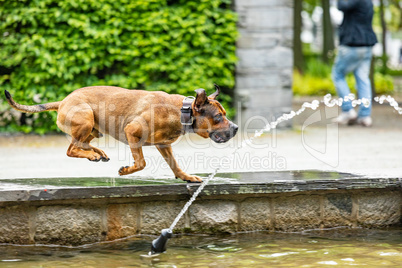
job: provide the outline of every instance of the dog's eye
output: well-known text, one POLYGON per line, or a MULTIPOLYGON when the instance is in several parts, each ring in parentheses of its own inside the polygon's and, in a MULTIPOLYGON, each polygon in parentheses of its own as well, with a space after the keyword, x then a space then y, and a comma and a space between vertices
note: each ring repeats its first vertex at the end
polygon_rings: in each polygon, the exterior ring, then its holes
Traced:
POLYGON ((217 123, 221 122, 223 119, 223 118, 222 114, 219 114, 214 116, 214 121, 217 123))

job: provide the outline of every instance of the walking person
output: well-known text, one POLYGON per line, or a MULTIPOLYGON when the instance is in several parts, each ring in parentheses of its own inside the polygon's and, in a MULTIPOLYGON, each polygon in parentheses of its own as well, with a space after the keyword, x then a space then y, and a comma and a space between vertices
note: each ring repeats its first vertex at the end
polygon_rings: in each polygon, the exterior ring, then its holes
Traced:
POLYGON ((348 73, 353 72, 356 82, 358 98, 364 98, 370 100, 370 105, 367 107, 360 105, 358 113, 354 110, 350 101, 343 102, 342 107, 342 113, 334 120, 340 124, 349 125, 357 123, 367 127, 372 125, 371 111, 372 107, 371 103, 372 95, 371 83, 369 77, 372 54, 372 47, 378 41, 372 28, 373 8, 372 0, 338 0, 338 9, 344 12, 344 17, 339 29, 340 44, 332 71, 332 77, 335 84, 338 95, 342 98, 350 94, 350 90, 346 82, 345 77, 348 73))

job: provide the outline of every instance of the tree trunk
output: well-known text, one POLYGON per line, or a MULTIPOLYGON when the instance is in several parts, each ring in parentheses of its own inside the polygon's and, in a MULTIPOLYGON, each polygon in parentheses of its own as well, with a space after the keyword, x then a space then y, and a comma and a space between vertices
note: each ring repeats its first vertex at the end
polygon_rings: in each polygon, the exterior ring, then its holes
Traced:
POLYGON ((387 52, 386 47, 387 43, 386 41, 387 29, 385 20, 384 15, 384 0, 380 0, 380 15, 382 30, 382 72, 383 74, 387 73, 387 52))
POLYGON ((401 30, 402 28, 402 2, 400 2, 399 7, 399 12, 400 16, 399 21, 399 25, 398 29, 401 30))
POLYGON ((328 0, 322 0, 323 16, 323 61, 328 64, 329 60, 330 54, 334 49, 333 26, 332 28, 332 26, 330 14, 330 1, 328 0))
POLYGON ((301 33, 302 27, 302 19, 301 15, 302 9, 302 0, 294 0, 294 21, 293 52, 294 68, 298 70, 301 73, 303 73, 305 65, 304 60, 302 49, 301 33))

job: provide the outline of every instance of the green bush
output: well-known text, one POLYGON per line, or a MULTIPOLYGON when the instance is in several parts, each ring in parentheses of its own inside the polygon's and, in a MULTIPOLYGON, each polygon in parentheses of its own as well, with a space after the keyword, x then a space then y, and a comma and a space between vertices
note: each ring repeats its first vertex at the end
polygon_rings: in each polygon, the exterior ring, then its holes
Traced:
POLYGON ((387 75, 388 74, 392 76, 402 76, 402 69, 388 69, 387 75))
POLYGON ((388 75, 384 75, 380 73, 375 73, 374 76, 375 86, 376 94, 380 95, 385 94, 390 94, 394 93, 394 85, 392 76, 388 75))
POLYGON ((313 76, 309 74, 301 75, 299 72, 295 71, 293 77, 293 91, 294 95, 307 96, 323 96, 329 93, 333 95, 337 93, 336 92, 333 82, 330 78, 322 78, 313 76))
MULTIPOLYGON (((194 89, 202 87, 213 91, 213 83, 219 84, 224 92, 222 99, 226 108, 230 102, 234 85, 235 53, 235 40, 237 36, 236 15, 231 9, 231 0, 204 0, 200 1, 172 0, 23 0, 3 2, 0 6, 0 76, 0 85, 2 90, 9 90, 17 101, 26 104, 42 103, 60 100, 77 88, 95 85, 111 85, 137 89, 158 90, 185 95, 194 95, 194 89)), ((40 133, 57 130, 55 123, 56 113, 52 112, 30 115, 22 120, 10 110, 2 97, 0 104, 0 131, 34 131, 40 133)))
POLYGON ((314 77, 327 78, 328 78, 329 74, 331 74, 331 67, 329 64, 325 64, 323 61, 316 59, 312 58, 306 62, 306 69, 308 74, 314 77))

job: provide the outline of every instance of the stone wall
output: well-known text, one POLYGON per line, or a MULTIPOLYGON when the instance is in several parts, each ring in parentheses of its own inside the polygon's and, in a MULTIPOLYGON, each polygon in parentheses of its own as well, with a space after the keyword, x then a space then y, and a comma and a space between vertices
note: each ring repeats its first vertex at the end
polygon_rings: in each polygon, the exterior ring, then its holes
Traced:
MULTIPOLYGON (((292 48, 293 44, 293 0, 235 0, 235 9, 239 16, 238 28, 240 35, 237 44, 237 54, 239 61, 236 70, 236 100, 238 111, 237 122, 250 131, 260 129, 273 119, 291 110, 292 92, 291 88, 292 82, 293 54, 292 48)), ((290 121, 281 124, 281 126, 289 126, 290 121)))
MULTIPOLYGON (((236 190, 238 194, 230 194, 231 190, 217 186, 211 188, 198 198, 179 222, 174 232, 190 232, 210 234, 212 233, 266 230, 290 232, 311 229, 342 227, 384 227, 394 225, 400 225, 402 201, 400 188, 396 187, 375 189, 288 191, 281 193, 275 193, 279 188, 271 188, 265 185, 265 189, 252 186, 248 191, 244 185, 236 190)), ((117 239, 139 234, 152 234, 159 235, 161 230, 169 227, 188 199, 188 196, 156 195, 152 197, 105 197, 74 199, 61 199, 8 202, 0 202, 0 243, 78 245, 117 239)), ((289 185, 289 189, 295 189, 295 185, 289 185)))

